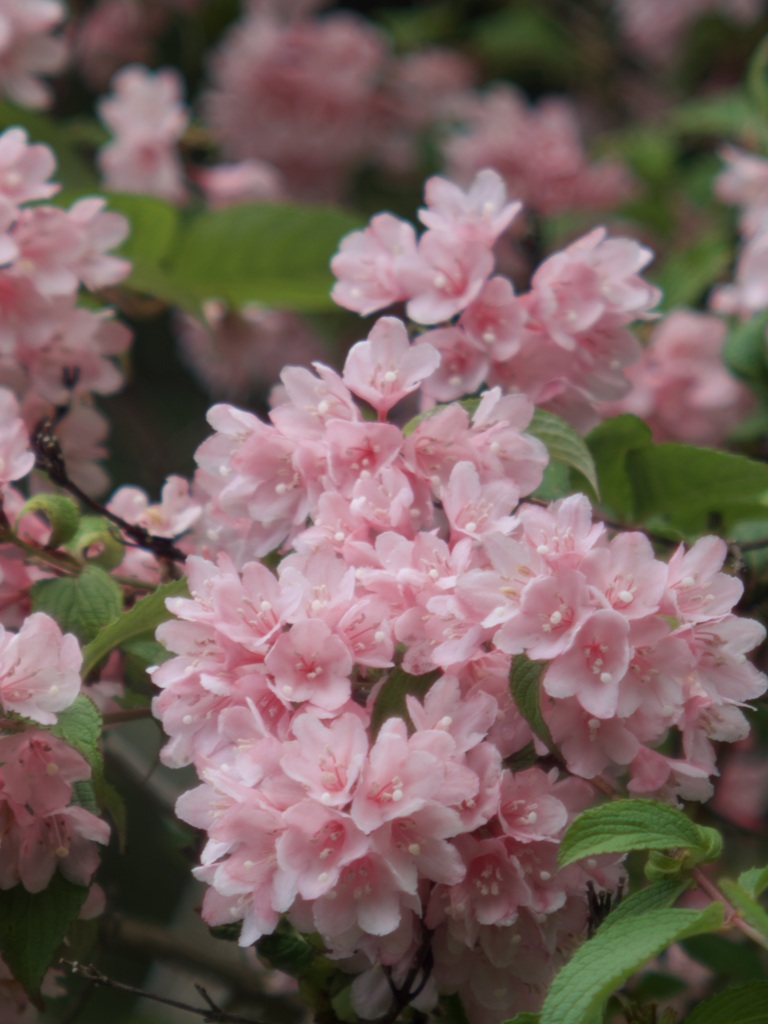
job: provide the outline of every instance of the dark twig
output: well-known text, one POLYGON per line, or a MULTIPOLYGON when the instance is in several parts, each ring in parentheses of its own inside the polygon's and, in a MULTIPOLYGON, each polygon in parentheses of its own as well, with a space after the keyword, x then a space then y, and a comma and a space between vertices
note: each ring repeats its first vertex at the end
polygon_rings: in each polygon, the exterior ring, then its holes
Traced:
POLYGON ((94 966, 81 964, 61 959, 60 963, 70 969, 72 973, 94 984, 122 991, 188 1012, 202 1018, 204 1024, 260 1024, 251 1018, 246 1018, 231 1014, 219 1007, 211 998, 203 986, 195 983, 195 988, 207 1004, 206 1008, 195 1006, 146 991, 132 985, 117 981, 105 975, 94 966))
POLYGON ((376 1023, 379 1024, 394 1024, 404 1009, 422 992, 430 977, 434 962, 433 953, 431 944, 432 936, 432 931, 424 927, 422 944, 415 956, 411 967, 401 986, 396 985, 392 977, 391 968, 384 968, 386 978, 393 996, 393 1004, 391 1010, 376 1023))
POLYGON ((151 551, 159 558, 175 562, 184 562, 186 558, 185 554, 173 544, 169 538, 157 537, 149 533, 144 527, 126 522, 123 518, 115 514, 85 493, 69 478, 60 443, 55 432, 59 417, 58 413, 53 417, 45 417, 37 425, 32 436, 32 443, 36 458, 36 466, 45 471, 53 482, 76 497, 85 506, 117 525, 123 533, 133 541, 135 545, 151 551))

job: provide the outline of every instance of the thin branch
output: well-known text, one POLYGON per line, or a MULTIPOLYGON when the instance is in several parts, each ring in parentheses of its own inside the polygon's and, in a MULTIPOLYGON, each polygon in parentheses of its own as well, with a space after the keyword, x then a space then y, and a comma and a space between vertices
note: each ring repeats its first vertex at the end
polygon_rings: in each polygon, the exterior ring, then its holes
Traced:
POLYGON ((204 1007, 196 1006, 155 994, 132 985, 117 981, 105 975, 94 966, 61 959, 60 964, 69 968, 73 974, 97 985, 122 991, 191 1013, 202 1018, 204 1024, 261 1024, 253 1019, 231 1014, 217 1006, 202 985, 195 984, 195 988, 208 1005, 204 1007))
POLYGON ((57 418, 45 417, 37 425, 32 436, 32 444, 36 457, 36 466, 46 472, 53 482, 76 497, 83 505, 117 525, 123 533, 133 541, 135 545, 151 551, 159 558, 175 562, 185 562, 187 556, 171 542, 169 538, 153 536, 142 526, 129 523, 86 494, 69 478, 59 440, 55 433, 57 418))
POLYGON ((768 939, 739 915, 738 911, 716 885, 709 880, 700 868, 696 866, 691 873, 693 878, 698 886, 715 901, 723 903, 728 913, 726 924, 735 928, 764 949, 768 949, 768 939))

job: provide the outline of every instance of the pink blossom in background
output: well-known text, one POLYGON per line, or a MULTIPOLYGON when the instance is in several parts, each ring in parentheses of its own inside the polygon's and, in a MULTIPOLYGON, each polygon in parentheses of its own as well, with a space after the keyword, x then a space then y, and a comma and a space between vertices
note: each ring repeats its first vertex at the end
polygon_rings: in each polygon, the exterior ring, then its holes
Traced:
POLYGON ((25 476, 31 471, 35 463, 35 456, 29 445, 29 435, 25 426, 19 415, 19 406, 13 393, 4 388, 0 388, 0 485, 25 476))
POLYGON ((168 24, 167 13, 150 0, 100 0, 97 4, 83 14, 70 29, 73 61, 79 73, 92 89, 102 90, 107 87, 112 76, 121 67, 130 63, 150 64, 153 54, 155 38, 168 24))
POLYGON ((725 168, 715 179, 715 194, 721 201, 741 208, 741 228, 743 233, 748 236, 756 234, 768 219, 768 160, 756 154, 741 150, 733 146, 725 146, 720 154, 725 163, 725 168))
POLYGON ((136 64, 125 67, 116 74, 112 81, 113 92, 99 100, 97 107, 100 118, 113 134, 114 140, 101 148, 97 157, 106 188, 154 195, 180 203, 186 198, 183 170, 177 150, 178 143, 187 126, 189 117, 183 101, 183 79, 174 68, 165 68, 154 72, 136 64))
POLYGON ((238 160, 254 158, 270 162, 283 173, 293 194, 311 197, 332 198, 349 171, 363 162, 374 136, 373 103, 387 56, 385 41, 370 24, 350 14, 337 13, 314 19, 300 19, 285 25, 259 8, 234 24, 215 53, 211 65, 211 88, 203 98, 204 115, 226 158, 238 160))
POLYGON ((684 36, 692 24, 706 14, 716 14, 732 21, 747 24, 757 19, 763 11, 763 0, 676 0, 672 3, 662 0, 615 0, 614 5, 621 30, 631 48, 644 58, 654 63, 664 62, 672 59, 680 46, 684 36))
POLYGON ((686 310, 676 310, 664 318, 652 333, 640 361, 625 371, 632 387, 626 397, 603 407, 606 416, 629 412, 641 417, 651 428, 656 441, 675 441, 714 446, 722 444, 731 430, 741 422, 754 406, 754 398, 746 387, 729 374, 722 362, 722 350, 727 332, 727 323, 714 315, 686 310))
POLYGON ((67 50, 64 41, 55 33, 67 16, 65 5, 58 0, 0 0, 0 90, 12 101, 24 107, 37 108, 48 106, 52 97, 51 88, 39 77, 54 75, 64 69, 67 59, 67 50))
POLYGON ((406 173, 418 167, 425 133, 452 119, 475 82, 476 70, 471 60, 457 51, 439 47, 429 47, 405 54, 390 64, 377 104, 377 131, 372 142, 377 164, 396 174, 406 173))
POLYGON ((206 201, 210 207, 215 209, 250 202, 271 202, 278 201, 284 197, 284 188, 280 171, 262 160, 246 159, 237 163, 216 165, 197 169, 192 176, 202 191, 206 201))
POLYGON ((502 176, 510 195, 537 213, 545 215, 580 207, 609 208, 628 198, 632 191, 632 182, 628 172, 619 162, 610 160, 589 163, 583 147, 576 113, 567 100, 553 97, 540 100, 536 106, 529 105, 521 92, 509 85, 496 85, 485 94, 470 97, 466 102, 460 128, 448 136, 443 147, 449 176, 464 184, 468 183, 481 168, 491 167, 502 176))
POLYGON ((306 365, 323 353, 323 344, 304 319, 292 313, 269 309, 249 303, 236 312, 215 299, 202 303, 203 321, 181 313, 176 317, 177 335, 182 360, 215 399, 243 400, 251 393, 272 383, 286 364, 306 365))

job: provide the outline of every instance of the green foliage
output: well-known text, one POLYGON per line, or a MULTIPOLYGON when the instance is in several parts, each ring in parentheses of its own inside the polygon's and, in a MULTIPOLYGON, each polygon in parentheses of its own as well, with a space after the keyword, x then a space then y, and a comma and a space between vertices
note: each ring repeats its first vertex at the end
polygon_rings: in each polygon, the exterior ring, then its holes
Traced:
POLYGON ((599 492, 596 470, 592 455, 583 438, 568 424, 558 416, 540 409, 536 409, 532 420, 526 431, 544 443, 552 460, 557 463, 561 463, 578 471, 590 484, 595 492, 599 492))
POLYGON ((670 253, 650 276, 663 292, 661 308, 667 311, 683 306, 696 306, 709 288, 730 268, 733 254, 731 238, 723 227, 708 231, 683 249, 670 253))
POLYGON ((15 977, 32 999, 39 1004, 40 989, 44 976, 65 936, 70 925, 77 918, 89 889, 72 884, 57 872, 44 890, 38 893, 29 893, 20 884, 9 890, 0 890, 0 954, 15 977))
POLYGON ((263 936, 257 943, 258 955, 268 961, 273 968, 294 977, 302 977, 309 971, 318 954, 316 948, 302 935, 285 921, 281 921, 277 930, 271 934, 263 936))
POLYGON ((70 706, 59 713, 56 725, 52 727, 51 732, 79 752, 91 766, 94 775, 101 772, 102 768, 101 742, 102 716, 94 702, 86 695, 80 694, 70 706))
POLYGON ((729 989, 710 997, 697 1005, 685 1019, 684 1024, 763 1024, 768 1018, 768 982, 760 981, 738 989, 729 989))
POLYGON ((103 627, 118 617, 122 609, 122 592, 116 582, 102 569, 95 565, 86 565, 79 575, 39 581, 31 587, 32 607, 33 612, 45 612, 54 618, 64 632, 71 632, 83 643, 89 643, 100 633, 103 627))
POLYGON ((541 712, 540 701, 540 688, 541 676, 549 663, 541 661, 533 661, 523 654, 515 656, 512 660, 509 679, 510 691, 518 709, 530 726, 535 735, 545 743, 549 750, 556 751, 556 746, 541 712))
POLYGON ((579 52, 568 32, 558 18, 552 16, 542 7, 525 7, 506 5, 499 10, 477 20, 470 41, 472 50, 493 68, 505 73, 526 71, 547 76, 547 80, 563 81, 565 75, 572 74, 578 69, 579 52))
POLYGON ((114 569, 124 558, 125 546, 117 526, 104 517, 96 515, 88 515, 82 517, 74 533, 67 544, 68 549, 80 559, 106 570, 114 569))
POLYGON ((756 867, 745 871, 740 874, 738 878, 738 883, 746 893, 756 900, 768 887, 768 866, 762 868, 756 867))
POLYGON ((398 666, 390 671, 386 680, 377 695, 371 714, 371 734, 375 737, 386 720, 393 717, 399 717, 409 721, 405 696, 411 695, 422 701, 432 685, 442 674, 439 669, 419 676, 411 675, 398 666))
POLYGON ((604 506, 609 513, 632 525, 652 525, 657 532, 663 525, 681 535, 694 537, 711 530, 712 515, 720 516, 724 530, 747 516, 750 510, 757 515, 765 510, 768 499, 768 466, 765 462, 719 450, 676 443, 653 444, 647 427, 637 418, 626 415, 607 420, 590 433, 586 440, 595 461, 604 506))
POLYGON ((540 1024, 590 1024, 612 993, 646 963, 669 946, 689 936, 715 931, 723 924, 723 907, 715 902, 702 911, 675 909, 651 910, 642 915, 625 917, 607 928, 603 927, 588 941, 581 946, 554 979, 541 1011, 540 1024))
POLYGON ((750 924, 762 937, 764 946, 768 949, 768 914, 752 895, 739 884, 728 879, 722 879, 719 884, 722 891, 744 920, 750 924))
POLYGON ((34 496, 26 501, 22 507, 16 519, 16 530, 20 521, 25 515, 32 513, 39 513, 51 527, 51 535, 47 545, 53 549, 69 541, 76 534, 80 521, 80 511, 78 506, 71 498, 57 494, 43 493, 34 496))
POLYGON ((165 607, 165 599, 172 597, 188 597, 187 581, 182 579, 161 586, 154 592, 138 601, 135 605, 99 633, 83 650, 83 675, 87 676, 112 650, 134 640, 143 639, 153 639, 156 627, 173 616, 165 607))
POLYGON ((666 879, 655 882, 627 896, 613 909, 600 927, 605 928, 625 918, 634 917, 652 910, 664 909, 673 906, 676 901, 689 887, 689 882, 676 879, 666 879))
POLYGON ((575 818, 562 838, 558 855, 558 863, 562 867, 582 858, 607 853, 622 853, 634 850, 660 850, 682 848, 703 854, 708 848, 709 838, 677 808, 659 801, 640 799, 626 799, 614 801, 587 809, 575 818))
POLYGON ((629 522, 635 519, 635 495, 633 486, 627 472, 626 461, 630 452, 643 448, 652 443, 651 431, 641 420, 634 416, 627 414, 605 420, 587 435, 586 442, 595 463, 603 505, 613 514, 629 522))

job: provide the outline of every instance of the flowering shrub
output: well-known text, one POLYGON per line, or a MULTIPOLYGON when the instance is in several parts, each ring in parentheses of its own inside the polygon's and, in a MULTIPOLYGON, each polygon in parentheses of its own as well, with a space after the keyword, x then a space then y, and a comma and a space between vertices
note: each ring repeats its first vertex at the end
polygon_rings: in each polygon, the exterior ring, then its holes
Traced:
POLYGON ((88 5, 0 0, 0 380, 0 1021, 153 1021, 132 1003, 139 995, 211 1021, 439 1021, 457 1024, 740 1024, 768 1018, 765 813, 768 344, 766 291, 768 58, 760 3, 589 3, 551 17, 546 5, 458 11, 457 4, 364 16, 309 0, 249 0, 239 12, 199 0, 106 0, 88 5), (192 991, 138 976, 152 958, 185 963, 205 982, 192 991), (701 93, 684 101, 692 68, 709 64, 701 93), (121 989, 124 1013, 103 993, 88 1007, 95 986, 121 989), (198 933, 178 915, 191 898, 198 933), (121 968, 129 956, 140 961, 130 982, 121 968))

